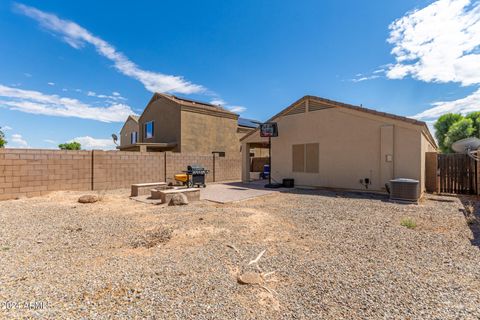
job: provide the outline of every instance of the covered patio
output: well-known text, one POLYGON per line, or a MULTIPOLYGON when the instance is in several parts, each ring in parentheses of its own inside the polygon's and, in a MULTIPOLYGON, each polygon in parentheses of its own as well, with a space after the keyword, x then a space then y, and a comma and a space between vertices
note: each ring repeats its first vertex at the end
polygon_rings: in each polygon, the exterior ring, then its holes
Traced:
POLYGON ((269 157, 268 153, 269 145, 269 139, 264 137, 260 137, 259 131, 255 130, 245 136, 241 139, 242 165, 242 182, 247 183, 254 181, 259 179, 258 175, 259 173, 257 170, 261 168, 253 168, 258 166, 253 166, 255 159, 263 158, 268 165, 269 161, 269 157), (258 155, 267 155, 267 157, 258 157, 258 155), (252 169, 257 169, 253 172, 252 169))

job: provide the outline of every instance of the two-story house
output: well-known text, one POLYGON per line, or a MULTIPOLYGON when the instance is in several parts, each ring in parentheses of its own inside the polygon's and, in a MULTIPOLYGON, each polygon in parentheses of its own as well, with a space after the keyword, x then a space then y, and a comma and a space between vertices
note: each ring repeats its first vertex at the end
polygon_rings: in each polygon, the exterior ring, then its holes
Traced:
POLYGON ((140 116, 129 116, 120 132, 120 144, 117 148, 124 151, 167 151, 206 154, 214 152, 223 152, 229 156, 235 156, 240 154, 240 146, 239 137, 256 128, 256 122, 240 121, 238 115, 219 106, 211 104, 159 93, 155 93, 140 116))

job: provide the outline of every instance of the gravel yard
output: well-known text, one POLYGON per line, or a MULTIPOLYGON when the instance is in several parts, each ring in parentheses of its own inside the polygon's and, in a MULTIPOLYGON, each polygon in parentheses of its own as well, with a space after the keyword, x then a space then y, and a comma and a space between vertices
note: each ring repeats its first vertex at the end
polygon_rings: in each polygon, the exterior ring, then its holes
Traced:
POLYGON ((480 250, 471 225, 467 224, 460 200, 454 197, 429 196, 420 206, 389 203, 379 196, 375 196, 317 191, 293 193, 278 193, 240 202, 221 205, 205 201, 179 207, 156 206, 129 200, 125 189, 106 193, 102 201, 91 204, 80 204, 75 201, 84 193, 58 192, 44 197, 0 202, 0 318, 38 317, 43 318, 125 318, 275 319, 288 318, 330 319, 351 318, 478 319, 480 315, 480 250), (238 284, 237 275, 260 270, 264 273, 257 284, 238 284), (415 229, 400 225, 406 217, 417 223, 415 229), (257 263, 246 265, 264 251, 257 263))

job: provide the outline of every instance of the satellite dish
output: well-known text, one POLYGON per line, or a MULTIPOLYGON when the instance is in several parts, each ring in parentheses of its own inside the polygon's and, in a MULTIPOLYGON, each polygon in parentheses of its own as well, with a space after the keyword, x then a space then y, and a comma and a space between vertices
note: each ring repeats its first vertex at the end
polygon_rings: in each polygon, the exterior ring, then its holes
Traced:
POLYGON ((475 160, 478 161, 480 160, 480 156, 478 150, 480 147, 480 139, 475 137, 471 137, 463 139, 462 139, 455 142, 451 146, 454 151, 458 153, 463 153, 468 155, 475 160))
POLYGON ((116 144, 114 145, 119 145, 117 144, 118 138, 116 134, 112 134, 111 137, 112 135, 113 142, 116 144))
POLYGON ((455 142, 451 146, 454 151, 458 153, 467 153, 470 151, 477 150, 480 146, 480 139, 475 137, 471 137, 463 139, 462 139, 455 142))

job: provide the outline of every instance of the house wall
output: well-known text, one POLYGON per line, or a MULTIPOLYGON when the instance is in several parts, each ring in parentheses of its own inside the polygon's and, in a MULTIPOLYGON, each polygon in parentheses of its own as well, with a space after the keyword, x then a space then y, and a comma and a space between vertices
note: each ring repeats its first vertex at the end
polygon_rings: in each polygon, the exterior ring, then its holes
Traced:
POLYGON ((250 132, 255 130, 255 128, 250 128, 239 126, 237 128, 237 136, 238 140, 239 140, 245 136, 246 134, 250 133, 250 132))
POLYGON ((132 144, 131 143, 131 133, 136 131, 138 134, 138 140, 140 141, 141 132, 139 130, 139 123, 130 118, 128 118, 128 119, 125 123, 120 133, 120 146, 124 146, 132 144))
POLYGON ((237 117, 222 117, 212 114, 200 113, 184 110, 181 113, 182 130, 181 133, 181 151, 187 153, 211 154, 214 151, 224 151, 228 157, 240 157, 240 143, 237 134, 237 117))
POLYGON ((123 188, 127 188, 134 183, 156 182, 160 181, 173 182, 173 175, 187 169, 188 164, 200 164, 210 171, 206 181, 223 181, 240 180, 241 172, 241 162, 239 158, 216 158, 213 166, 213 154, 202 155, 165 152, 132 152, 110 151, 79 151, 20 149, 0 149, 0 200, 13 199, 20 197, 31 197, 46 194, 52 191, 65 190, 103 190, 123 188))
POLYGON ((358 111, 338 107, 309 111, 306 107, 306 112, 281 116, 277 121, 279 129, 279 137, 272 138, 272 177, 279 182, 284 178, 295 178, 295 185, 304 186, 324 187, 366 190, 359 181, 366 178, 372 180, 367 189, 377 191, 384 191, 386 182, 392 178, 402 177, 420 180, 422 186, 424 182, 424 164, 422 167, 422 150, 421 127, 403 122, 358 111), (292 172, 292 144, 319 143, 319 173, 292 172), (387 162, 386 155, 392 153, 392 162, 387 162))
POLYGON ((394 178, 406 178, 415 179, 420 181, 420 186, 424 185, 424 177, 423 173, 425 168, 422 163, 421 130, 417 130, 407 127, 396 126, 395 131, 395 137, 394 141, 395 149, 394 159, 395 163, 394 168, 394 178))
POLYGON ((177 147, 172 151, 181 152, 181 125, 180 106, 174 102, 164 97, 161 97, 149 105, 139 119, 140 131, 140 141, 146 143, 177 143, 177 147), (144 125, 148 122, 154 120, 154 137, 147 139, 145 138, 144 125))

